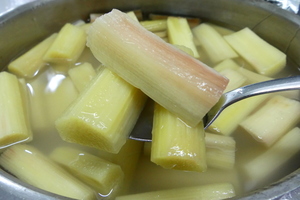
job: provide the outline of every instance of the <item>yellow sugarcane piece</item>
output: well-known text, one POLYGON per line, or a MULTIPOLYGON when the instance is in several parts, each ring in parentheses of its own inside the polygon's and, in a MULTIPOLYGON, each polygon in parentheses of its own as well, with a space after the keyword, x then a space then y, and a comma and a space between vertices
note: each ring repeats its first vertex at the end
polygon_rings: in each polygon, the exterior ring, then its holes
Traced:
POLYGON ((116 188, 116 186, 121 184, 123 180, 124 176, 123 172, 120 166, 113 163, 91 154, 78 149, 73 148, 69 147, 58 147, 51 152, 50 157, 52 159, 59 164, 64 167, 75 176, 85 183, 90 186, 94 189, 99 193, 103 195, 108 195, 112 190, 116 188))
POLYGON ((247 62, 251 64, 254 69, 260 74, 268 76, 272 76, 282 70, 286 65, 286 54, 285 54, 270 44, 265 41, 249 28, 245 28, 241 30, 229 35, 224 36, 224 38, 239 55, 244 58, 247 62))
POLYGON ((44 55, 52 44, 57 36, 56 32, 50 36, 38 44, 9 64, 8 67, 9 72, 21 77, 31 78, 35 76, 46 64, 43 58, 44 55))
POLYGON ((78 96, 79 94, 72 81, 70 77, 66 77, 60 74, 56 74, 58 75, 55 75, 51 78, 49 83, 45 88, 43 95, 44 96, 44 100, 42 104, 44 108, 44 112, 47 113, 47 117, 49 121, 50 125, 54 126, 53 125, 56 119, 62 115, 62 114, 68 107, 78 96))
POLYGON ((89 17, 90 23, 94 22, 97 18, 103 15, 103 13, 90 13, 89 17))
POLYGON ((19 82, 21 98, 22 100, 26 122, 31 131, 32 131, 31 121, 30 116, 31 113, 30 108, 30 98, 27 83, 25 79, 26 78, 19 78, 18 80, 19 82))
POLYGON ((207 162, 208 167, 211 167, 219 169, 233 169, 235 162, 236 143, 235 141, 232 137, 216 134, 206 132, 205 135, 206 152, 207 162))
POLYGON ((225 199, 230 198, 235 196, 235 191, 233 185, 229 183, 218 183, 216 184, 209 184, 205 185, 195 186, 180 188, 165 190, 155 191, 129 195, 121 196, 117 197, 116 200, 130 200, 134 199, 145 200, 161 199, 174 200, 199 199, 225 199))
POLYGON ((77 179, 61 167, 59 166, 33 146, 22 144, 18 144, 8 148, 1 154, 0 159, 0 163, 2 167, 17 177, 21 180, 36 187, 53 193, 71 198, 77 199, 88 200, 96 200, 96 196, 94 191, 89 187, 77 179))
POLYGON ((168 35, 167 31, 160 31, 158 32, 153 32, 154 34, 163 39, 169 39, 166 37, 168 37, 167 33, 168 35))
POLYGON ((93 23, 88 32, 87 43, 95 57, 108 68, 117 74, 130 84, 142 90, 145 94, 164 107, 174 113, 191 126, 196 126, 208 111, 219 99, 228 82, 228 80, 200 61, 179 50, 172 45, 165 42, 157 36, 144 28, 138 23, 119 10, 113 9, 112 11, 100 17, 93 23), (179 96, 184 98, 177 98, 179 96))
POLYGON ((279 178, 277 174, 279 170, 281 170, 290 159, 297 154, 300 150, 299 142, 300 138, 300 128, 296 127, 290 130, 280 139, 272 146, 264 152, 253 159, 250 160, 243 165, 241 169, 245 174, 248 181, 248 188, 253 189, 259 186, 263 186, 267 182, 269 182, 271 178, 275 176, 279 178))
POLYGON ((219 72, 225 69, 231 69, 235 70, 240 68, 240 66, 232 59, 226 59, 222 61, 213 67, 215 70, 219 72))
POLYGON ((91 23, 86 23, 79 26, 79 27, 84 30, 84 31, 86 34, 88 30, 91 25, 91 23))
POLYGON ((105 69, 95 77, 89 85, 72 104, 55 122, 58 131, 63 140, 96 148, 113 153, 117 153, 125 143, 147 99, 147 97, 138 89, 129 84, 108 69, 105 69))
POLYGON ((223 26, 215 25, 217 24, 207 23, 209 25, 215 29, 218 33, 222 35, 222 36, 227 35, 234 33, 234 31, 223 26))
POLYGON ((188 54, 192 56, 194 56, 194 55, 193 51, 189 48, 185 46, 179 45, 174 45, 175 47, 188 54))
POLYGON ((27 108, 24 102, 29 102, 24 98, 26 97, 22 87, 21 86, 17 77, 14 75, 7 72, 1 72, 0 75, 0 117, 1 121, 0 130, 0 149, 18 143, 32 140, 32 134, 29 122, 27 108))
POLYGON ((267 94, 263 95, 261 95, 242 100, 241 101, 234 104, 225 109, 220 115, 208 128, 209 131, 214 133, 218 133, 229 136, 230 135, 234 132, 239 125, 240 121, 241 122, 252 112, 268 98, 270 96, 267 94))
POLYGON ((254 113, 241 122, 240 125, 245 130, 258 141, 267 146, 271 146, 289 130, 295 126, 299 122, 300 118, 299 111, 300 113, 300 104, 298 101, 294 100, 278 95, 276 95, 269 100, 266 104, 254 113))
POLYGON ((122 183, 116 188, 114 189, 110 195, 110 198, 114 199, 115 196, 127 194, 132 183, 134 177, 136 173, 136 169, 138 165, 140 162, 140 156, 142 151, 143 143, 143 142, 135 140, 127 139, 126 143, 125 144, 117 154, 114 154, 103 151, 97 151, 96 155, 100 157, 116 164, 120 166, 124 174, 124 179, 122 183))
POLYGON ((221 74, 229 79, 229 82, 224 92, 225 93, 232 90, 242 86, 246 85, 248 79, 245 76, 233 69, 225 69, 221 71, 220 70, 220 75, 221 74))
POLYGON ((80 92, 85 88, 96 75, 96 71, 95 70, 91 64, 87 62, 85 62, 80 65, 75 67, 68 70, 68 73, 77 90, 80 92))
POLYGON ((127 12, 127 15, 133 19, 133 20, 138 21, 139 21, 134 11, 129 11, 131 12, 127 12))
POLYGON ((187 126, 186 124, 175 115, 171 113, 156 103, 154 113, 154 118, 152 136, 151 161, 163 167, 163 168, 172 169, 203 172, 207 169, 206 159, 205 152, 205 145, 203 124, 201 122, 198 126, 194 127, 187 126))
POLYGON ((266 81, 274 79, 273 78, 263 75, 257 73, 249 70, 245 68, 241 67, 236 70, 236 71, 244 75, 248 79, 249 83, 253 84, 254 83, 266 81))
POLYGON ((167 29, 167 20, 165 19, 160 19, 156 20, 152 20, 142 21, 139 23, 145 28, 150 31, 155 32, 159 32, 168 30, 167 29))
POLYGON ((118 154, 113 155, 111 158, 111 162, 113 162, 121 166, 122 169, 124 173, 124 180, 122 185, 121 185, 117 191, 120 195, 121 194, 127 193, 135 175, 136 169, 139 163, 139 159, 141 154, 143 142, 134 140, 128 139, 125 144, 121 149, 118 154))
MULTIPOLYGON (((235 141, 232 137, 216 134, 206 132, 205 135, 206 157, 207 164, 208 168, 223 169, 233 169, 233 168, 235 164, 235 158, 236 146, 235 141)), ((152 142, 145 142, 144 145, 143 149, 143 153, 146 157, 151 155, 152 142)))
POLYGON ((223 36, 218 33, 214 28, 207 24, 206 23, 202 23, 193 29, 193 33, 197 39, 198 39, 205 51, 208 55, 212 62, 216 64, 226 59, 239 57, 238 56, 238 55, 232 48, 224 39, 223 36))
POLYGON ((193 52, 195 58, 199 58, 200 56, 194 43, 193 37, 194 37, 187 20, 186 18, 178 17, 168 17, 167 20, 167 24, 168 38, 170 43, 176 45, 181 45, 191 49, 193 52))
POLYGON ((75 63, 83 51, 85 47, 86 41, 86 34, 84 29, 74 25, 67 23, 62 28, 59 32, 56 38, 52 44, 43 57, 44 61, 56 64, 60 64, 75 63))
MULTIPOLYGON (((201 23, 201 19, 197 18, 189 17, 184 17, 186 18, 188 22, 190 27, 192 28, 200 24, 201 23)), ((169 17, 170 17, 170 15, 165 15, 150 13, 149 15, 149 19, 152 20, 165 20, 169 17)), ((176 16, 171 16, 172 17, 178 17, 176 16)))

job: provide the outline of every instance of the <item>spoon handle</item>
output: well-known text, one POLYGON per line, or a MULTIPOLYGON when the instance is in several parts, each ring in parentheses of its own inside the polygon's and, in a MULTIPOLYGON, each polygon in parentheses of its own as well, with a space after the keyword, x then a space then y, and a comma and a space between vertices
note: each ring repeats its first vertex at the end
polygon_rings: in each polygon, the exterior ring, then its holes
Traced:
POLYGON ((289 90, 295 90, 300 89, 300 76, 293 76, 291 77, 283 78, 271 80, 263 82, 261 82, 249 85, 233 90, 229 92, 225 93, 226 99, 226 103, 225 101, 223 105, 228 104, 227 107, 233 103, 249 97, 258 95, 263 94, 277 92, 289 90))
POLYGON ((207 115, 207 121, 206 119, 205 129, 212 124, 212 123, 220 114, 224 109, 234 103, 244 99, 247 98, 254 96, 263 94, 283 91, 292 90, 299 90, 300 88, 300 76, 293 76, 291 77, 283 78, 271 80, 269 81, 261 82, 249 85, 230 91, 222 95, 222 96, 218 103, 211 109, 207 115))

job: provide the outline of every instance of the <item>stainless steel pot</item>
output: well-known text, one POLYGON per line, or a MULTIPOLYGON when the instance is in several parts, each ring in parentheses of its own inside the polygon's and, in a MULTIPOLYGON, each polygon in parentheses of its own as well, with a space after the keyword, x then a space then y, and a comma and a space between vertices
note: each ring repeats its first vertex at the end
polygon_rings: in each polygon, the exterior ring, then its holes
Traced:
MULTIPOLYGON (((164 14, 169 14, 185 16, 196 16, 230 28, 236 30, 246 26, 252 29, 263 38, 284 52, 288 55, 288 64, 294 67, 295 72, 300 70, 300 17, 294 14, 283 10, 271 4, 261 0, 189 0, 150 0, 152 1, 134 0, 127 1, 119 0, 40 0, 23 6, 4 15, 0 19, 0 62, 1 70, 5 70, 5 66, 13 59, 40 41, 51 33, 58 30, 67 22, 71 22, 80 19, 87 19, 90 12, 105 12, 115 8, 125 11, 136 9, 141 9, 146 13, 154 12, 164 14)), ((67 199, 35 188, 22 182, 0 169, 0 199, 10 200, 11 199, 67 199)), ((246 200, 253 199, 300 199, 300 169, 268 187, 247 195, 241 198, 246 200)))

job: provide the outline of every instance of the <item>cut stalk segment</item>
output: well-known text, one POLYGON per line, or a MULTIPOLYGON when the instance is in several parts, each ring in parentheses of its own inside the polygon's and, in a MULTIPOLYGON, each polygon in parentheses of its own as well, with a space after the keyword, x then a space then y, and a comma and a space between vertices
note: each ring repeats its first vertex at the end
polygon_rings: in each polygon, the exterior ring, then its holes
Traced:
POLYGON ((152 136, 151 161, 163 167, 168 169, 172 169, 203 172, 207 169, 205 151, 204 129, 202 122, 195 127, 188 126, 173 114, 157 104, 156 103, 154 111, 154 118, 152 136))
POLYGON ((147 97, 139 90, 129 84, 109 70, 105 68, 102 72, 98 74, 74 102, 55 123, 58 131, 63 140, 96 148, 113 153, 117 153, 125 143, 147 99, 147 97))
POLYGON ((87 62, 84 63, 71 69, 69 69, 68 73, 77 90, 80 92, 85 88, 96 75, 96 71, 95 70, 91 64, 87 62))
POLYGON ((13 73, 17 75, 22 77, 31 78, 35 76, 46 64, 43 58, 44 55, 57 37, 56 33, 52 34, 52 35, 41 42, 21 56, 19 57, 8 65, 8 70, 13 73))
POLYGON ((7 72, 1 72, 0 75, 0 149, 4 148, 11 145, 22 142, 29 141, 32 139, 32 134, 29 122, 29 118, 25 104, 26 100, 24 94, 22 90, 25 88, 20 88, 20 84, 18 78, 14 75, 7 72))
POLYGON ((254 189, 254 187, 261 186, 263 185, 273 177, 280 178, 277 174, 280 169, 294 156, 300 151, 300 147, 299 143, 300 137, 300 128, 296 127, 286 133, 282 138, 271 147, 263 153, 243 165, 242 168, 246 175, 249 180, 248 187, 250 189, 254 189))
POLYGON ((181 45, 186 47, 192 50, 195 58, 199 58, 200 57, 193 40, 193 34, 189 26, 188 22, 186 18, 178 17, 169 17, 167 18, 167 22, 168 38, 170 43, 176 45, 181 45))
POLYGON ((214 133, 219 133, 225 135, 230 135, 234 132, 241 122, 263 102, 269 97, 269 94, 263 94, 265 95, 261 95, 242 100, 242 101, 236 103, 225 109, 220 115, 208 128, 208 130, 214 133))
POLYGON ((222 61, 223 60, 231 58, 235 58, 239 56, 224 39, 214 28, 209 25, 205 23, 203 23, 198 26, 192 29, 195 36, 199 41, 213 63, 217 63, 222 61))
POLYGON ((204 200, 211 199, 218 200, 230 198, 235 196, 235 191, 231 183, 220 183, 218 184, 212 184, 196 186, 189 187, 183 188, 179 188, 167 190, 156 191, 137 194, 122 196, 117 197, 116 200, 130 200, 134 199, 145 200, 162 199, 167 200, 176 200, 197 199, 204 200))
POLYGON ((113 154, 106 152, 102 151, 98 151, 98 156, 116 164, 120 166, 121 167, 124 174, 124 180, 121 185, 120 185, 115 189, 114 189, 110 195, 111 198, 115 197, 115 196, 127 194, 129 190, 129 188, 132 184, 132 181, 136 173, 136 169, 139 162, 143 144, 143 142, 134 140, 128 139, 125 144, 117 154, 113 154))
POLYGON ((237 70, 237 71, 245 76, 251 84, 255 83, 260 82, 271 80, 274 79, 269 77, 268 77, 249 70, 242 67, 239 67, 237 70))
POLYGON ((124 174, 120 166, 83 151, 68 147, 58 147, 50 154, 50 158, 52 159, 64 167, 82 181, 93 188, 99 193, 103 195, 107 195, 118 185, 123 181, 124 174))
POLYGON ((229 79, 229 83, 226 88, 224 92, 225 93, 232 90, 242 86, 246 85, 247 79, 245 76, 233 69, 225 69, 221 71, 220 72, 220 73, 229 79))
POLYGON ((215 70, 219 72, 225 69, 231 69, 236 70, 240 68, 240 67, 234 60, 230 59, 226 59, 222 61, 213 67, 215 70))
POLYGON ((253 66, 258 73, 268 76, 272 76, 280 71, 285 67, 286 63, 286 55, 282 52, 262 39, 258 35, 248 28, 245 28, 241 30, 229 35, 224 36, 225 39, 232 47, 237 53, 253 66))
POLYGON ((5 152, 1 154, 0 159, 0 163, 2 167, 3 167, 21 180, 36 187, 53 193, 71 198, 77 199, 88 200, 96 200, 95 192, 93 190, 77 179, 55 163, 49 158, 44 155, 38 150, 31 146, 22 144, 18 144, 8 148, 5 152))
POLYGON ((236 145, 235 141, 232 137, 215 134, 205 132, 205 136, 206 152, 207 163, 208 167, 211 167, 219 169, 233 169, 235 163, 235 159, 236 145))
POLYGON ((290 129, 298 123, 300 119, 300 104, 298 101, 289 99, 285 97, 277 95, 273 97, 262 107, 239 124, 244 129, 258 141, 261 142, 267 146, 271 146, 290 129))
POLYGON ((157 20, 141 21, 140 23, 143 27, 152 32, 157 32, 166 31, 167 29, 167 20, 165 19, 159 19, 161 20, 157 20))
POLYGON ((196 126, 212 106, 217 102, 221 95, 227 84, 228 80, 209 67, 198 60, 175 48, 144 28, 125 14, 115 9, 113 11, 98 18, 92 25, 88 33, 88 45, 97 59, 135 87, 139 88, 147 95, 167 109, 174 113, 191 126, 196 126))
MULTIPOLYGON (((192 28, 200 24, 201 22, 201 20, 199 18, 187 17, 186 18, 188 22, 190 27, 192 28)), ((165 19, 165 20, 169 17, 170 17, 170 15, 165 15, 150 13, 152 14, 149 14, 150 21, 151 20, 161 20, 165 19)), ((172 17, 177 17, 175 16, 171 16, 172 17)))
POLYGON ((77 26, 67 23, 67 24, 63 26, 58 35, 50 47, 45 54, 43 58, 46 62, 48 62, 58 64, 75 63, 77 59, 78 59, 85 47, 86 39, 86 35, 85 30, 77 26))

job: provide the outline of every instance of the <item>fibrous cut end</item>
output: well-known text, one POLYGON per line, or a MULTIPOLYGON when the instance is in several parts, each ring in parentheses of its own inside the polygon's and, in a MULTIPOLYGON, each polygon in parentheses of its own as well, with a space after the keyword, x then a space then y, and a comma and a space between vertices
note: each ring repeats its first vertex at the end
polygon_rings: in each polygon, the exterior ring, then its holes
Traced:
POLYGON ((172 46, 154 34, 148 31, 137 22, 133 20, 124 13, 114 9, 111 12, 100 17, 92 24, 88 32, 87 43, 95 57, 102 63, 132 85, 142 90, 143 92, 165 108, 174 113, 188 124, 192 126, 196 126, 201 121, 203 117, 219 99, 227 85, 228 80, 203 63, 172 46))

